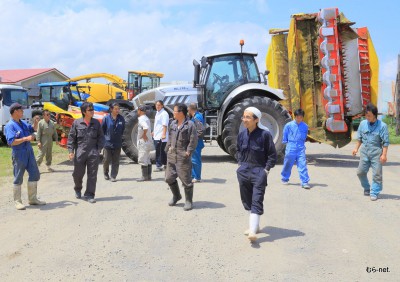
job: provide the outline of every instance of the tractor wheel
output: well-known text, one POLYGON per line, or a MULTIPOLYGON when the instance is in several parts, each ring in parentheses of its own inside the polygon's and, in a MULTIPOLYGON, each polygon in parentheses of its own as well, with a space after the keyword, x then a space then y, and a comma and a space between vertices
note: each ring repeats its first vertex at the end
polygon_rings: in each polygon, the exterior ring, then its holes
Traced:
POLYGON ((224 119, 223 125, 222 138, 225 149, 231 156, 235 157, 236 153, 236 145, 238 133, 243 127, 241 120, 241 118, 245 109, 252 106, 257 108, 262 112, 261 123, 269 129, 273 139, 277 152, 279 162, 283 161, 285 147, 283 143, 282 145, 283 130, 286 123, 292 120, 292 119, 289 113, 281 104, 276 101, 266 97, 257 97, 247 98, 240 101, 233 105, 226 115, 224 119))
POLYGON ((129 109, 124 107, 120 107, 120 115, 126 119, 126 118, 130 112, 130 111, 129 109))
MULTIPOLYGON (((138 120, 137 109, 129 113, 125 118, 125 129, 122 138, 122 148, 126 155, 135 162, 139 161, 138 160, 137 136, 138 132, 138 120)), ((150 120, 151 126, 152 131, 154 124, 155 112, 149 109, 146 113, 150 120)), ((151 157, 152 163, 155 159, 155 150, 151 153, 151 157)))
POLYGON ((5 135, 1 133, 0 134, 0 138, 1 140, 4 145, 7 145, 7 140, 5 135))

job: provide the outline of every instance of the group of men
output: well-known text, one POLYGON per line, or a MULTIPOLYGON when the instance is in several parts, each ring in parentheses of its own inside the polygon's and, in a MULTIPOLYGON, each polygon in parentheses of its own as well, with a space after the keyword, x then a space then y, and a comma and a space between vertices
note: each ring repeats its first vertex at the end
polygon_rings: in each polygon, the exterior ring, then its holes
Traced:
MULTIPOLYGON (((193 206, 193 191, 194 183, 201 181, 201 151, 204 146, 202 135, 205 127, 203 117, 197 110, 197 105, 175 104, 173 115, 174 119, 170 121, 162 101, 156 101, 157 112, 152 133, 150 121, 146 115, 147 107, 142 105, 138 109, 138 133, 137 137, 138 155, 138 162, 141 166, 142 176, 138 181, 151 181, 151 170, 150 151, 156 149, 156 171, 165 171, 165 181, 169 186, 172 193, 172 199, 168 204, 173 207, 182 197, 177 179, 181 180, 184 189, 185 199, 184 211, 191 210, 193 206)), ((93 118, 94 112, 92 103, 84 102, 81 106, 82 118, 75 120, 69 133, 67 146, 69 151, 69 158, 74 161, 73 179, 76 198, 82 198, 83 178, 87 168, 88 173, 84 198, 91 203, 96 203, 95 196, 100 151, 104 148, 103 174, 106 180, 116 181, 118 171, 122 140, 125 124, 124 118, 119 114, 119 104, 110 104, 110 113, 102 123, 93 118), (108 173, 111 163, 111 174, 108 173)), ((237 158, 239 166, 237 172, 241 198, 244 209, 250 212, 249 227, 245 232, 251 242, 255 241, 260 228, 260 216, 264 213, 263 203, 268 176, 271 168, 275 166, 277 155, 272 136, 268 129, 261 124, 262 113, 255 107, 245 108, 242 118, 244 129, 239 132, 237 139, 237 158)), ((25 170, 29 172, 28 185, 29 205, 42 205, 46 203, 37 199, 37 182, 40 178, 38 167, 45 155, 48 168, 51 172, 51 148, 52 140, 57 138, 53 130, 49 112, 43 111, 43 122, 39 123, 37 135, 39 147, 41 151, 36 161, 30 141, 34 139, 32 126, 22 120, 23 110, 21 105, 13 104, 10 108, 11 119, 6 127, 6 136, 8 144, 12 147, 12 158, 14 169, 14 201, 17 209, 26 209, 21 200, 21 186, 25 170)), ((382 189, 382 166, 387 160, 389 141, 387 124, 377 119, 377 108, 369 103, 366 108, 366 120, 362 121, 358 129, 356 146, 352 154, 356 155, 361 145, 361 156, 357 173, 364 191, 364 195, 369 196, 372 201, 376 201, 382 189), (367 173, 371 166, 373 175, 372 185, 368 182, 367 173)), ((284 126, 282 142, 286 144, 286 148, 281 180, 283 184, 288 184, 293 164, 297 163, 302 188, 310 189, 308 172, 306 163, 305 144, 308 132, 308 126, 303 120, 305 112, 301 109, 294 111, 295 119, 284 126)))

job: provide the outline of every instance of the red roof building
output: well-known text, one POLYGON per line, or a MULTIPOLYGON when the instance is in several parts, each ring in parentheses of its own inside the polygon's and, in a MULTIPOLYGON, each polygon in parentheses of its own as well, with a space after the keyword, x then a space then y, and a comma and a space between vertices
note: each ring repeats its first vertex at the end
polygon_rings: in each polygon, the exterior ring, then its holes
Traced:
POLYGON ((0 70, 0 84, 8 84, 19 85, 27 89, 30 97, 37 97, 39 94, 39 89, 37 85, 40 83, 49 82, 64 81, 70 78, 58 70, 54 68, 41 68, 39 69, 24 69, 4 70, 0 70))

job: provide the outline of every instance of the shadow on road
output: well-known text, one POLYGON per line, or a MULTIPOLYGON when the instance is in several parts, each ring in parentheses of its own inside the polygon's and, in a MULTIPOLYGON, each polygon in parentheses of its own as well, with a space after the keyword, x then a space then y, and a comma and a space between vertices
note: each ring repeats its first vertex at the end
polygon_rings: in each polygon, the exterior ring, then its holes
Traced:
POLYGON ((292 237, 296 237, 303 236, 306 234, 302 232, 301 231, 288 229, 281 228, 269 226, 267 226, 260 230, 259 234, 263 233, 268 235, 268 236, 260 238, 254 243, 252 245, 253 248, 258 248, 260 247, 260 243, 268 242, 272 242, 277 240, 292 237))
POLYGON ((223 184, 226 183, 226 179, 216 178, 213 178, 209 179, 202 179, 199 185, 201 185, 202 182, 207 183, 223 184))
POLYGON ((117 196, 113 197, 106 197, 96 198, 96 201, 99 202, 112 201, 129 200, 133 199, 133 197, 131 196, 117 196))
POLYGON ((351 156, 336 154, 311 154, 307 156, 308 161, 307 165, 313 165, 317 167, 350 167, 354 168, 358 167, 359 162, 359 158, 351 156))
POLYGON ((78 202, 68 201, 60 201, 58 202, 47 202, 47 204, 42 206, 27 206, 27 208, 38 208, 41 210, 50 210, 63 208, 71 206, 75 206, 79 203, 78 202))
MULTIPOLYGON (((350 167, 357 168, 359 163, 359 156, 354 157, 354 156, 349 155, 333 154, 309 154, 311 155, 307 155, 307 164, 309 165, 313 165, 317 167, 350 167)), ((388 162, 383 165, 386 166, 400 166, 400 162, 388 162)))
POLYGON ((400 196, 399 195, 383 194, 379 194, 379 199, 397 200, 400 200, 400 196))
POLYGON ((195 201, 193 205, 194 205, 194 209, 217 209, 227 207, 224 204, 212 202, 206 201, 195 201))
POLYGON ((205 163, 216 163, 225 162, 232 163, 236 163, 236 160, 229 155, 225 154, 227 155, 202 155, 202 162, 205 163))

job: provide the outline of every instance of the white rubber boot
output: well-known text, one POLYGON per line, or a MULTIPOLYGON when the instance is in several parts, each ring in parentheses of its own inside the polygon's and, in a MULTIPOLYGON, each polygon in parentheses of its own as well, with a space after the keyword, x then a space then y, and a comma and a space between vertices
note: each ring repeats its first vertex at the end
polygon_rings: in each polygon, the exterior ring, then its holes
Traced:
POLYGON ((35 181, 33 182, 28 182, 28 192, 29 204, 32 205, 45 205, 46 203, 46 202, 38 200, 37 197, 37 182, 35 181))
POLYGON ((256 233, 259 231, 259 227, 260 215, 252 213, 250 213, 249 222, 249 230, 248 239, 252 242, 256 241, 257 239, 256 233))
POLYGON ((24 210, 26 209, 25 205, 22 204, 21 195, 21 185, 14 185, 13 190, 13 194, 15 206, 17 210, 24 210))

